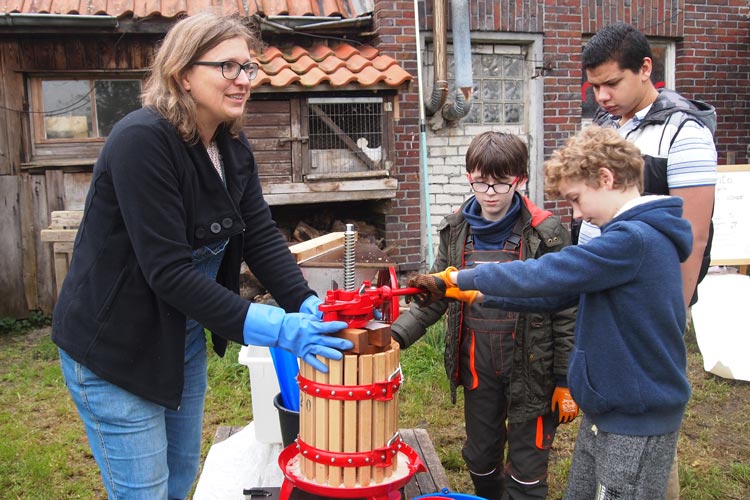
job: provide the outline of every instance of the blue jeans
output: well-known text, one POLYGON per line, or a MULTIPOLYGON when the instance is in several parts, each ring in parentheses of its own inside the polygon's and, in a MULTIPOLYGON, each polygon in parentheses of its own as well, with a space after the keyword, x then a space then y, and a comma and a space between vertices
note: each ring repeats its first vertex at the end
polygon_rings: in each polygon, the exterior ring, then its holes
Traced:
MULTIPOLYGON (((203 326, 189 318, 186 323, 186 339, 184 357, 184 386, 178 410, 171 410, 146 400, 102 379, 87 368, 69 357, 63 350, 59 349, 63 377, 85 427, 91 449, 100 471, 110 500, 170 500, 187 498, 199 468, 205 395, 207 387, 207 364, 206 339, 203 326)), ((213 247, 204 247, 193 252, 194 265, 200 271, 215 279, 226 241, 213 247)))

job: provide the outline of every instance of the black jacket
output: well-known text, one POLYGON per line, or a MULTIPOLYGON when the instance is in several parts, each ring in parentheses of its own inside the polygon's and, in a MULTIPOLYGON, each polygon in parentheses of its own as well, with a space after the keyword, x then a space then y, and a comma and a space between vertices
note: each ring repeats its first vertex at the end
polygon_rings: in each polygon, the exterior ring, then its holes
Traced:
POLYGON ((243 323, 250 303, 239 296, 239 270, 242 259, 286 311, 297 311, 305 298, 315 293, 309 288, 272 219, 268 205, 264 201, 252 151, 244 134, 235 140, 221 128, 215 137, 225 167, 226 188, 217 174, 202 144, 190 145, 182 140, 174 127, 152 110, 142 109, 129 114, 114 127, 94 167, 82 221, 78 231, 71 263, 53 314, 52 340, 73 358, 104 379, 146 399, 173 409, 178 407, 183 387, 183 365, 186 315, 198 321, 213 333, 214 351, 223 356, 228 339, 243 344, 243 323), (215 281, 193 269, 191 250, 228 237, 230 241, 215 281))

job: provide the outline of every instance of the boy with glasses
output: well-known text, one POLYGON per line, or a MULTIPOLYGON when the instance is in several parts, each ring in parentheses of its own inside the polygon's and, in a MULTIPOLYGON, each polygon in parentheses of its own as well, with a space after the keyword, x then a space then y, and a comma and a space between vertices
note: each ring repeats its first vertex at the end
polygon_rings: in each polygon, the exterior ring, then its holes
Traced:
MULTIPOLYGON (((410 346, 447 312, 445 342, 445 367, 450 381, 452 402, 456 402, 457 385, 464 386, 464 407, 467 437, 462 453, 478 496, 492 500, 545 498, 547 493, 547 470, 550 447, 559 423, 572 421, 577 416, 577 408, 567 389, 566 379, 568 356, 571 351, 575 309, 551 313, 518 314, 500 309, 485 308, 473 302, 474 294, 455 295, 421 307, 414 306, 392 324, 393 336, 403 348, 410 346), (506 444, 509 450, 504 461, 506 444)), ((439 226, 440 244, 432 272, 450 267, 469 269, 483 262, 499 262, 535 258, 550 252, 556 252, 571 243, 569 233, 552 213, 540 209, 519 192, 528 178, 528 148, 518 136, 488 131, 474 138, 466 153, 467 178, 473 193, 458 211, 446 217, 439 226)))

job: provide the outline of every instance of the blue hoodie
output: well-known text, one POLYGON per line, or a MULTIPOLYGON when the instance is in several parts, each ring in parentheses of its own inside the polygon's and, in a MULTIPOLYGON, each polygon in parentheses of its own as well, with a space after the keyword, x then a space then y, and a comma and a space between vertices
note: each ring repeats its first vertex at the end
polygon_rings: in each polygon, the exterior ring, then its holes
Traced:
POLYGON ((555 310, 578 303, 574 348, 569 361, 568 382, 573 397, 580 407, 602 431, 626 435, 659 435, 678 430, 691 390, 686 374, 686 352, 683 335, 686 322, 686 313, 682 292, 680 263, 689 257, 692 245, 692 234, 689 222, 682 218, 682 199, 675 197, 644 197, 602 227, 602 235, 584 245, 567 247, 559 252, 545 255, 537 259, 496 264, 489 263, 458 273, 458 284, 461 289, 477 289, 485 295, 485 306, 521 311, 540 310, 555 310))

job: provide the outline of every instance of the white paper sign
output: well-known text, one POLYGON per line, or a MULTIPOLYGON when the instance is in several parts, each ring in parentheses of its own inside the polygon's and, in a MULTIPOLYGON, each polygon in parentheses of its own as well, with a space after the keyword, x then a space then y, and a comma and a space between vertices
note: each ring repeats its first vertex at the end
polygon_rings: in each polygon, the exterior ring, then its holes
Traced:
POLYGON ((715 192, 715 203, 713 219, 714 233, 711 253, 712 265, 730 265, 750 262, 750 165, 736 165, 734 166, 718 166, 718 177, 715 192))

